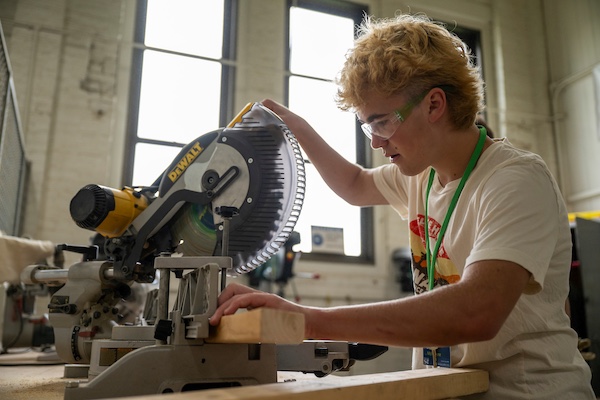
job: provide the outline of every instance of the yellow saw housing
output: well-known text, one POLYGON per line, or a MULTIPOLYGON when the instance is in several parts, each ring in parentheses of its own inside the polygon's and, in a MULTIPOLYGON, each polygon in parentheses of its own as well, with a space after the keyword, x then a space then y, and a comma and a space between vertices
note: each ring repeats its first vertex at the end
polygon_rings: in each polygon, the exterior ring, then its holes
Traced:
POLYGON ((87 229, 93 230, 106 237, 112 238, 121 236, 140 213, 148 207, 148 199, 130 187, 125 187, 120 190, 94 184, 90 184, 82 188, 72 199, 70 205, 70 209, 71 215, 78 226, 87 229))

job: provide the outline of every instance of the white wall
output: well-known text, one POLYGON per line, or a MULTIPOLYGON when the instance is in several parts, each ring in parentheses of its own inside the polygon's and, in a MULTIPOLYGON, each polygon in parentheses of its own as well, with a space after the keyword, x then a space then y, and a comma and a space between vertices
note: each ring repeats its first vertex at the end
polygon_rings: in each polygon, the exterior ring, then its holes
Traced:
POLYGON ((592 68, 600 68, 600 2, 593 0, 583 0, 572 3, 553 0, 544 2, 548 50, 550 90, 552 104, 555 111, 555 131, 561 164, 562 189, 571 211, 600 210, 600 103, 600 93, 594 91, 592 68))
MULTIPOLYGON (((76 227, 68 214, 69 201, 79 188, 90 182, 120 188, 124 153, 132 36, 135 0, 1 0, 0 17, 7 39, 31 169, 23 233, 35 238, 75 244, 87 243, 90 233, 76 227)), ((539 153, 560 179, 571 210, 600 209, 600 176, 597 159, 600 133, 596 129, 596 104, 589 75, 565 86, 557 95, 557 101, 553 103, 550 94, 555 85, 600 63, 600 3, 596 0, 459 0, 450 2, 443 0, 400 1, 366 0, 375 16, 392 16, 396 11, 424 12, 433 18, 480 30, 482 34, 484 75, 487 82, 488 120, 498 136, 506 136, 515 144, 539 153)), ((298 272, 318 272, 320 280, 295 280, 303 302, 320 305, 335 305, 394 298, 401 296, 390 260, 392 251, 407 244, 406 224, 387 207, 375 207, 376 266, 328 264, 299 261, 298 272)), ((235 105, 240 110, 248 101, 259 101, 266 97, 283 100, 284 0, 241 0, 239 16, 237 82, 235 105)), ((399 357, 391 357, 378 368, 385 370, 408 366, 403 352, 399 357)), ((378 164, 386 162, 378 152, 374 157, 378 164)))
POLYGON ((26 207, 23 225, 23 233, 37 239, 47 239, 58 243, 87 244, 90 233, 77 228, 71 221, 68 208, 70 200, 80 187, 88 183, 98 183, 119 187, 122 167, 125 135, 124 122, 127 110, 127 94, 130 64, 131 34, 134 2, 117 0, 94 2, 70 0, 45 1, 31 0, 5 0, 0 3, 0 16, 7 39, 7 45, 12 66, 26 145, 27 157, 31 163, 28 187, 26 191, 26 207))

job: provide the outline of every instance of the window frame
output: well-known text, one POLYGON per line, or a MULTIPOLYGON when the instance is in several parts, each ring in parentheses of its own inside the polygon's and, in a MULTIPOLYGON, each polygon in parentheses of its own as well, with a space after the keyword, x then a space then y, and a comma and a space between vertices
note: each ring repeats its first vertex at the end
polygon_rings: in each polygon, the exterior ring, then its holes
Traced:
POLYGON ((135 157, 135 148, 138 143, 144 143, 182 148, 188 143, 182 143, 152 139, 138 137, 138 128, 139 112, 144 55, 145 50, 150 50, 193 58, 219 62, 222 70, 221 77, 221 86, 219 126, 226 126, 234 113, 233 105, 234 99, 236 64, 236 42, 238 10, 238 0, 224 0, 223 44, 221 58, 217 59, 148 46, 145 45, 145 35, 148 0, 138 0, 136 6, 136 18, 134 26, 131 73, 129 93, 128 114, 126 125, 125 151, 122 175, 122 181, 127 185, 132 185, 135 157))
MULTIPOLYGON (((364 15, 368 15, 368 6, 339 0, 289 0, 286 9, 284 52, 285 56, 284 97, 287 105, 289 102, 289 80, 293 76, 319 80, 325 80, 321 78, 292 73, 290 69, 290 7, 298 7, 353 19, 355 28, 355 38, 357 34, 356 29, 362 21, 364 15)), ((361 207, 360 212, 361 234, 361 254, 357 256, 352 256, 314 252, 302 254, 302 260, 332 263, 357 264, 375 265, 374 242, 374 207, 361 207)), ((370 147, 370 143, 362 132, 357 119, 355 122, 356 162, 362 166, 367 168, 372 166, 372 153, 370 147)), ((310 164, 310 159, 304 161, 310 164)))

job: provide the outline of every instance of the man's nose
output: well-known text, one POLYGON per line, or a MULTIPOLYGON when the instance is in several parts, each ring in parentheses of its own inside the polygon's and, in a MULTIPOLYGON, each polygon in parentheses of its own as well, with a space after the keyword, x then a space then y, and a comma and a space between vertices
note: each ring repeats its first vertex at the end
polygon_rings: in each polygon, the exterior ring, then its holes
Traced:
POLYGON ((373 149, 377 149, 383 147, 383 146, 387 140, 380 137, 376 135, 372 135, 370 144, 373 149))

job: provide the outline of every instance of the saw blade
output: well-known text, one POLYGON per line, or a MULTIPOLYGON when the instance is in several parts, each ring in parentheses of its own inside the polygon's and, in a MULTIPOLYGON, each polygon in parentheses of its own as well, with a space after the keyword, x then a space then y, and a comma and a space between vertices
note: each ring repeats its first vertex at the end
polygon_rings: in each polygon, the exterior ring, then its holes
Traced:
POLYGON ((305 179, 304 162, 299 145, 291 132, 279 117, 259 103, 251 103, 239 114, 229 126, 220 132, 215 142, 223 149, 214 152, 220 155, 209 162, 205 169, 211 170, 211 163, 232 165, 240 168, 239 181, 245 182, 245 186, 235 183, 225 189, 207 206, 187 204, 179 211, 172 228, 174 238, 180 241, 177 251, 189 256, 221 255, 223 238, 223 219, 214 211, 220 206, 235 206, 240 212, 230 220, 227 255, 233 258, 233 271, 238 274, 250 272, 271 258, 285 243, 292 233, 301 211, 305 190, 305 179))
POLYGON ((177 247, 177 252, 187 255, 194 256, 214 255, 217 237, 212 211, 210 205, 192 204, 187 204, 179 211, 179 215, 175 218, 176 222, 173 226, 173 236, 179 239, 180 241, 177 247))
POLYGON ((249 163, 250 183, 247 200, 241 208, 239 218, 231 220, 235 228, 231 231, 229 240, 235 273, 250 272, 271 258, 288 240, 299 217, 304 198, 305 188, 305 179, 304 162, 299 145, 293 134, 278 116, 260 104, 254 102, 238 122, 230 124, 222 133, 223 137, 228 137, 227 143, 236 148, 248 160, 253 160, 249 163), (245 152, 252 148, 252 153, 245 152))

